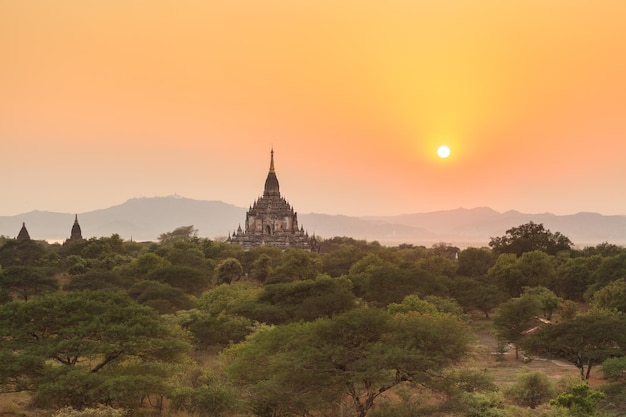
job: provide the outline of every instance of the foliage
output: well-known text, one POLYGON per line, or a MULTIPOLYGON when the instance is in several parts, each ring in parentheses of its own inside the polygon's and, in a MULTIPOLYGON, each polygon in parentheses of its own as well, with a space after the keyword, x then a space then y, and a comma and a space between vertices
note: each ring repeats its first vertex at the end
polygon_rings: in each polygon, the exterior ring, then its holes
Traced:
POLYGON ((109 406, 99 406, 95 408, 86 408, 81 410, 77 410, 71 407, 65 407, 58 410, 53 413, 51 417, 125 417, 129 414, 126 410, 114 408, 109 406))
POLYGON ((365 417, 381 395, 396 385, 413 381, 432 386, 436 374, 452 363, 459 360, 467 353, 469 338, 467 328, 459 319, 447 314, 420 314, 414 312, 392 315, 374 308, 362 308, 313 322, 300 322, 259 331, 246 341, 228 350, 229 364, 228 371, 237 383, 250 392, 255 403, 270 405, 275 412, 302 413, 330 408, 346 396, 350 399, 356 416, 365 417))
POLYGON ((46 254, 46 249, 41 243, 34 240, 24 240, 20 241, 16 240, 7 240, 0 248, 0 263, 3 267, 16 266, 42 266, 44 257, 46 254))
MULTIPOLYGON (((323 317, 330 317, 335 314, 344 312, 352 308, 355 304, 355 298, 352 292, 352 282, 345 277, 333 278, 327 275, 320 274, 315 280, 309 280, 287 283, 266 285, 258 298, 258 303, 271 305, 277 307, 284 312, 284 316, 290 321, 305 320, 312 320, 323 317)), ((277 320, 273 320, 267 323, 276 324, 283 323, 277 320)))
POLYGON ((531 222, 507 230, 504 236, 490 238, 489 246, 498 254, 508 253, 520 256, 524 253, 539 250, 551 255, 556 255, 558 252, 571 249, 572 245, 570 239, 558 232, 553 233, 544 228, 543 224, 538 224, 531 222))
POLYGON ((458 256, 458 268, 457 273, 461 276, 475 278, 480 278, 486 276, 489 269, 494 265, 496 258, 491 250, 483 248, 478 248, 468 247, 460 252, 458 256))
POLYGON ((192 307, 192 302, 188 294, 181 289, 172 287, 170 284, 149 280, 144 280, 135 284, 128 291, 129 296, 138 303, 154 308, 160 314, 174 313, 179 310, 185 310, 192 307))
POLYGON ((557 398, 551 401, 551 405, 568 409, 571 414, 576 417, 591 417, 597 414, 597 406, 604 396, 601 392, 592 390, 589 385, 585 383, 581 383, 572 387, 565 392, 558 395, 557 398))
POLYGON ((612 357, 605 360, 602 364, 602 371, 605 379, 615 381, 622 380, 626 378, 626 356, 620 357, 612 357))
POLYGON ((91 270, 85 273, 77 275, 71 278, 70 282, 62 287, 64 291, 107 290, 117 291, 127 289, 131 284, 122 277, 117 271, 99 270, 91 270))
POLYGON ((541 404, 547 402, 556 394, 555 385, 544 372, 526 372, 519 375, 515 384, 508 389, 507 394, 518 404, 522 406, 526 406, 534 409, 541 404))
POLYGON ((39 405, 75 406, 80 408, 105 402, 106 398, 115 397, 113 390, 120 386, 119 378, 137 380, 129 386, 140 386, 137 379, 150 375, 145 367, 139 374, 136 368, 146 363, 165 363, 175 361, 184 353, 187 347, 184 342, 160 321, 159 316, 150 308, 136 304, 123 294, 109 291, 88 291, 65 294, 51 294, 39 296, 26 303, 14 302, 0 306, 0 336, 3 341, 0 351, 0 382, 4 389, 15 390, 28 388, 34 390, 39 405), (117 377, 118 383, 111 383, 117 377))
POLYGON ((52 292, 58 289, 58 284, 56 279, 46 274, 41 268, 26 266, 10 266, 0 272, 0 287, 6 290, 10 294, 12 294, 27 302, 32 296, 52 292))
POLYGON ((243 269, 241 264, 236 258, 228 258, 223 260, 216 265, 215 271, 216 281, 217 285, 224 284, 229 284, 238 281, 241 277, 243 273, 243 269))
POLYGON ((626 313, 626 280, 623 278, 612 282, 594 293, 592 297, 591 304, 594 308, 610 310, 626 313))
POLYGON ((158 240, 161 245, 165 245, 170 244, 181 241, 186 242, 193 241, 197 236, 198 229, 194 229, 193 225, 188 226, 181 226, 170 232, 164 233, 158 236, 158 240))
POLYGON ((593 366, 600 364, 610 357, 621 356, 626 352, 626 317, 601 313, 588 313, 578 315, 573 319, 550 325, 541 326, 534 332, 524 337, 523 344, 524 348, 533 353, 544 355, 553 355, 568 360, 580 368, 581 379, 588 379, 593 366))
POLYGON ((189 385, 178 387, 173 390, 170 396, 171 403, 170 407, 174 412, 179 411, 184 411, 190 414, 202 417, 220 417, 230 415, 230 413, 238 409, 240 401, 234 388, 225 384, 224 378, 213 375, 209 373, 205 373, 198 378, 189 385))
POLYGON ((198 295, 208 288, 210 281, 210 276, 201 269, 196 267, 175 265, 171 265, 156 269, 149 273, 146 278, 150 280, 162 282, 176 288, 180 289, 188 294, 198 295))
POLYGON ((322 264, 319 255, 306 250, 298 249, 289 249, 284 252, 282 263, 274 269, 274 274, 267 279, 266 283, 281 283, 290 282, 296 280, 314 279, 321 272, 322 264))
POLYGON ((537 298, 532 296, 528 295, 512 299, 500 305, 498 310, 498 314, 494 319, 494 324, 498 338, 501 342, 508 343, 515 343, 516 351, 516 358, 518 358, 519 352, 519 348, 518 344, 525 332, 538 325, 535 319, 541 308, 541 304, 537 298))
POLYGON ((530 287, 525 288, 523 294, 527 296, 532 296, 536 297, 542 306, 542 310, 546 319, 551 321, 553 312, 559 307, 560 303, 560 299, 550 290, 544 287, 540 286, 530 287))

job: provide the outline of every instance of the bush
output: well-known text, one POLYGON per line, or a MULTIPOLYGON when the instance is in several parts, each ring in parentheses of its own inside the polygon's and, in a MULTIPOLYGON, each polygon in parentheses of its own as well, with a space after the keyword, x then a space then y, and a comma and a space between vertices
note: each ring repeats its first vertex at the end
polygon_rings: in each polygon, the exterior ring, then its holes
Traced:
POLYGON ((528 372, 520 375, 514 385, 508 390, 507 395, 511 397, 518 405, 526 406, 534 409, 539 405, 546 402, 556 394, 554 384, 547 375, 541 372, 528 372))
POLYGON ((107 406, 100 406, 96 408, 86 408, 82 410, 77 410, 71 407, 66 407, 59 410, 53 413, 51 417, 124 417, 128 415, 128 412, 125 410, 115 408, 107 406))

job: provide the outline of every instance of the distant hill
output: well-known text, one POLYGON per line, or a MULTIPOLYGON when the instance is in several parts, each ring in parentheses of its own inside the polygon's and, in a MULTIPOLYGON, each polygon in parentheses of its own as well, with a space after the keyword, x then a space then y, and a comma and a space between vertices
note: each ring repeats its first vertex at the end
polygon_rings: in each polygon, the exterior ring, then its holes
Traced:
MULTIPOLYGON (((391 216, 352 217, 348 216, 319 214, 299 214, 299 222, 309 233, 325 238, 345 236, 392 245, 403 243, 421 244, 429 246, 438 242, 452 243, 458 246, 487 246, 490 237, 504 235, 507 229, 529 222, 542 223, 549 230, 562 233, 579 246, 591 245, 606 242, 622 245, 626 243, 626 216, 607 216, 594 213, 581 213, 561 216, 548 213, 528 214, 512 211, 501 213, 488 208, 459 209, 391 216)), ((180 226, 191 225, 198 229, 199 236, 213 239, 225 237, 245 221, 246 208, 239 207, 219 201, 205 201, 172 196, 168 197, 134 198, 114 207, 77 214, 85 238, 107 236, 116 233, 125 239, 154 241, 162 233, 171 231, 180 226)), ((32 238, 51 241, 64 241, 69 235, 74 219, 74 213, 57 213, 42 211, 34 211, 14 216, 0 216, 0 235, 15 237, 24 221, 32 238)))

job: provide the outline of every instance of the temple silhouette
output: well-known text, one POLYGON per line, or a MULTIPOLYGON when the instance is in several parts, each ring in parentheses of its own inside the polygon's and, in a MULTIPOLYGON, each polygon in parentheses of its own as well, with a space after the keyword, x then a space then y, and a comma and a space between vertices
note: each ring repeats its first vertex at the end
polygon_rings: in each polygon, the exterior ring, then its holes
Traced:
POLYGON ((280 194, 279 185, 274 166, 274 152, 272 148, 270 158, 270 165, 264 188, 263 196, 256 200, 246 213, 245 225, 242 230, 241 224, 228 238, 227 242, 240 244, 246 250, 257 246, 268 245, 284 249, 292 248, 313 250, 316 246, 316 240, 315 236, 310 237, 298 224, 297 215, 292 206, 280 194))

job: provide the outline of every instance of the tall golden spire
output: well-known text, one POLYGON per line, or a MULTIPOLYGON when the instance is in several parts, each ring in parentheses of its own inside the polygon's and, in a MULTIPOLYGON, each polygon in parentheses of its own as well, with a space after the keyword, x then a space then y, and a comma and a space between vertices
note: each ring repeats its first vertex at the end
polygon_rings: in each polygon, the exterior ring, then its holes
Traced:
POLYGON ((271 149, 271 159, 269 172, 271 173, 275 173, 274 163, 273 154, 274 154, 273 147, 271 149))

